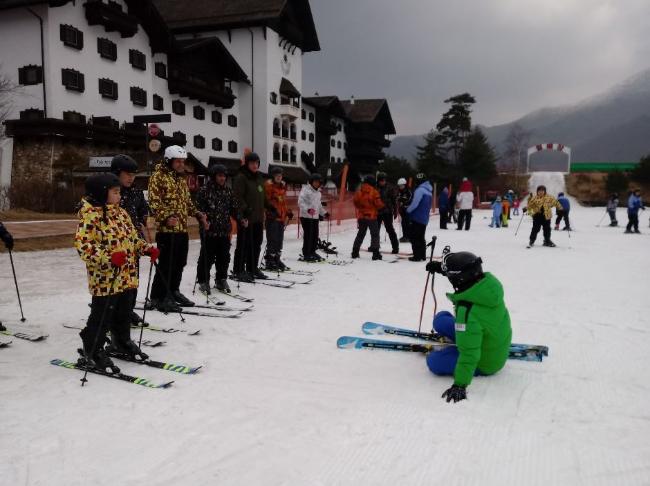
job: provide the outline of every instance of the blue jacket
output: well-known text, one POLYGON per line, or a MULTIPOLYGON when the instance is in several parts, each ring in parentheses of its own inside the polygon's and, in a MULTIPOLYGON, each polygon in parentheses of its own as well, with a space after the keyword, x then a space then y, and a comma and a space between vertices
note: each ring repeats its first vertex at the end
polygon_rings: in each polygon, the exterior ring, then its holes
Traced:
POLYGON ((429 221, 429 217, 432 205, 432 185, 427 181, 425 181, 416 188, 414 192, 412 201, 407 210, 411 219, 412 220, 420 224, 427 225, 429 221))
POLYGON ((628 200, 628 213, 633 214, 638 214, 639 209, 643 207, 643 203, 641 197, 634 195, 636 194, 631 194, 628 200))
POLYGON ((447 187, 445 187, 441 192, 438 198, 438 204, 439 208, 444 208, 444 209, 448 208, 449 204, 449 195, 447 187))
POLYGON ((502 202, 495 201, 492 203, 493 215, 495 217, 500 218, 503 212, 502 202))
POLYGON ((570 210, 570 202, 567 197, 563 196, 562 196, 558 198, 558 202, 562 205, 564 213, 565 212, 569 212, 570 210))

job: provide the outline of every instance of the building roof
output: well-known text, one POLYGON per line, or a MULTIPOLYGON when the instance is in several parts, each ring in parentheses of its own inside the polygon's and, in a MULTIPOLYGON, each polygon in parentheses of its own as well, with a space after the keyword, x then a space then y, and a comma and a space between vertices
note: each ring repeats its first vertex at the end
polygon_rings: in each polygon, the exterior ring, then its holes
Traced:
POLYGON ((300 91, 287 79, 283 77, 280 85, 279 92, 282 94, 287 96, 291 98, 299 98, 301 95, 300 91))
POLYGON ((48 3, 53 7, 57 6, 61 6, 69 2, 71 0, 7 0, 0 0, 0 10, 13 8, 26 7, 33 5, 44 3, 48 3))
POLYGON ((353 102, 349 100, 341 101, 344 107, 347 115, 350 120, 355 123, 372 123, 370 124, 380 123, 384 125, 384 133, 389 134, 395 134, 396 132, 390 111, 388 107, 388 103, 386 99, 358 99, 353 102))
POLYGON ((304 97, 303 102, 315 108, 327 110, 331 115, 346 119, 348 118, 344 106, 341 101, 337 96, 319 96, 317 97, 304 97))
POLYGON ((191 32, 213 30, 223 30, 253 26, 268 26, 305 52, 321 50, 310 6, 308 0, 152 0, 171 29, 177 32, 191 32))
POLYGON ((247 75, 228 50, 218 38, 214 37, 207 37, 207 38, 183 40, 176 41, 177 47, 175 54, 183 58, 192 53, 200 51, 209 52, 212 57, 210 59, 218 69, 221 74, 228 79, 238 82, 249 82, 247 75))

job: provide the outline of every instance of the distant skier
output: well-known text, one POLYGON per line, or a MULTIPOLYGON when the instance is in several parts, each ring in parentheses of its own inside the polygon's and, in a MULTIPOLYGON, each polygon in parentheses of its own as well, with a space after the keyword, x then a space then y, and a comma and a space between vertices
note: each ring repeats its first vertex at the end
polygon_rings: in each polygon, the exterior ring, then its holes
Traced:
POLYGON ((560 222, 564 219, 565 227, 561 230, 567 231, 571 230, 569 219, 570 206, 570 202, 563 192, 559 192, 557 200, 561 204, 562 208, 561 210, 557 209, 556 212, 555 231, 559 230, 559 226, 560 222))
POLYGON ((528 248, 533 246, 540 229, 543 229, 544 242, 543 246, 553 247, 557 246, 551 240, 551 227, 552 207, 562 210, 562 205, 554 198, 546 193, 546 188, 543 184, 537 187, 536 196, 531 196, 528 201, 528 206, 523 208, 523 212, 529 214, 533 219, 533 226, 530 235, 528 248))
POLYGON ((317 262, 325 260, 316 252, 319 236, 319 220, 328 218, 329 214, 323 207, 321 201, 322 195, 320 189, 322 182, 322 176, 318 173, 312 173, 309 177, 308 184, 303 185, 298 198, 299 214, 300 220, 303 230, 303 243, 302 252, 304 261, 309 262, 317 262))
POLYGON ((448 187, 444 186, 438 197, 438 203, 440 222, 440 229, 447 229, 447 224, 449 220, 449 213, 450 209, 449 204, 449 194, 448 187))
POLYGON ((411 222, 411 232, 409 236, 412 248, 413 256, 408 259, 414 262, 426 261, 426 245, 425 236, 426 230, 429 220, 432 204, 432 186, 430 182, 423 173, 418 173, 415 178, 420 182, 414 193, 412 201, 407 209, 411 222))
POLYGON ((629 196, 627 205, 628 211, 628 223, 626 227, 625 233, 635 233, 640 234, 638 226, 639 222, 638 217, 639 209, 645 210, 644 204, 641 198, 641 194, 640 189, 635 189, 629 196), (631 231, 633 227, 634 231, 631 231))
POLYGON ((512 214, 514 216, 518 216, 519 214, 520 199, 517 197, 515 197, 512 205, 513 209, 512 214))
POLYGON ((491 205, 492 210, 493 212, 491 224, 488 226, 493 227, 500 228, 502 220, 503 210, 501 197, 497 196, 495 200, 491 205))
POLYGON ((474 196, 471 182, 464 178, 462 184, 461 182, 460 190, 457 196, 457 205, 459 206, 458 223, 457 230, 463 230, 463 226, 466 231, 470 229, 474 196))
POLYGON ((402 235, 399 241, 402 242, 409 242, 409 236, 410 232, 409 227, 410 223, 408 214, 406 210, 411 202, 412 197, 412 193, 408 186, 405 178, 400 178, 397 183, 399 192, 398 196, 399 212, 401 221, 402 235))
POLYGON ((353 244, 351 257, 354 259, 359 258, 359 252, 367 231, 369 230, 371 238, 370 250, 372 253, 372 260, 381 260, 382 256, 380 252, 378 211, 382 209, 384 205, 379 192, 375 187, 376 182, 374 176, 366 176, 363 183, 355 193, 353 200, 357 215, 357 223, 358 231, 353 244))
POLYGON ((616 210, 619 204, 618 193, 612 193, 608 201, 606 209, 608 214, 610 218, 610 224, 609 226, 613 227, 618 226, 618 222, 616 216, 616 210))
MULTIPOLYGON (((8 251, 13 250, 14 245, 14 241, 12 236, 2 223, 0 221, 0 239, 4 244, 8 251)), ((6 331, 6 327, 0 321, 0 331, 6 331)))
POLYGON ((427 366, 435 375, 454 375, 454 384, 441 395, 448 402, 452 401, 457 402, 467 398, 467 387, 475 375, 493 375, 503 368, 508 358, 512 335, 510 317, 504 302, 504 293, 502 285, 497 278, 490 273, 483 273, 481 258, 469 252, 448 253, 441 261, 434 261, 427 264, 427 270, 432 273, 438 273, 447 277, 454 288, 456 292, 447 294, 455 309, 455 316, 446 311, 438 312, 433 318, 433 331, 452 340, 457 345, 430 352, 427 356, 427 366))

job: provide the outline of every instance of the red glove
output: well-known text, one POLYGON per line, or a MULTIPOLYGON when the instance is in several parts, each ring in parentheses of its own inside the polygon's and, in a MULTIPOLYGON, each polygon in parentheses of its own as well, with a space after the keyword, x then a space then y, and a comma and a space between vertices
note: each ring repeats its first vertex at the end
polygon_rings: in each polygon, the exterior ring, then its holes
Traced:
POLYGON ((311 208, 307 211, 308 213, 308 214, 312 216, 315 215, 316 212, 315 209, 311 208))
POLYGON ((155 264, 158 259, 160 254, 160 250, 156 247, 151 247, 145 251, 145 255, 149 255, 151 262, 155 264))
POLYGON ((127 253, 123 251, 120 251, 112 253, 111 258, 111 262, 113 266, 117 267, 121 267, 126 263, 127 259, 127 253))

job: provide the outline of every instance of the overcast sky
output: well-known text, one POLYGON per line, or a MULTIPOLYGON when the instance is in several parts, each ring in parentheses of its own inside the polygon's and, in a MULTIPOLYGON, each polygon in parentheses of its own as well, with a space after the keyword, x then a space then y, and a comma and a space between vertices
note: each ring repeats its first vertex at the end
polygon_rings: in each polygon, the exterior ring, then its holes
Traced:
POLYGON ((399 135, 424 133, 436 124, 444 110, 443 100, 452 95, 468 91, 478 98, 473 117, 476 123, 491 125, 508 122, 537 108, 567 104, 598 93, 634 74, 650 67, 650 0, 310 0, 322 51, 304 55, 303 91, 305 95, 337 95, 343 99, 353 95, 358 98, 386 97, 399 135))

